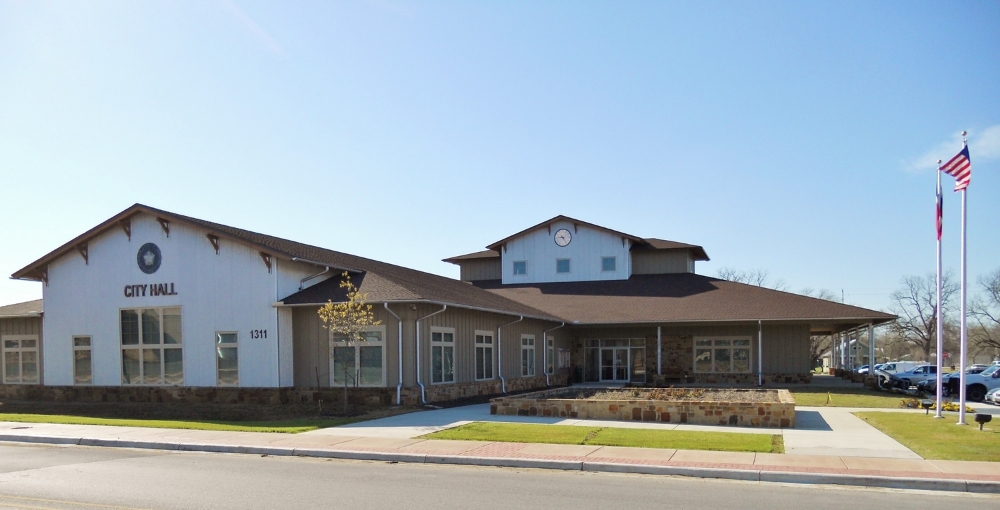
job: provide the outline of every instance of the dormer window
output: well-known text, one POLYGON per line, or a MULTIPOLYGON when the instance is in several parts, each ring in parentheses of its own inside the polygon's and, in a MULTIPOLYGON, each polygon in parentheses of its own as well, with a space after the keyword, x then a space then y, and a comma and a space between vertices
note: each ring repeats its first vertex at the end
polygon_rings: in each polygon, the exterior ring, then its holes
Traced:
POLYGON ((513 261, 513 275, 526 275, 526 261, 513 261))
POLYGON ((556 259, 556 272, 561 274, 570 273, 570 259, 556 259))
POLYGON ((616 272, 616 257, 602 257, 601 263, 602 271, 607 272, 616 272))

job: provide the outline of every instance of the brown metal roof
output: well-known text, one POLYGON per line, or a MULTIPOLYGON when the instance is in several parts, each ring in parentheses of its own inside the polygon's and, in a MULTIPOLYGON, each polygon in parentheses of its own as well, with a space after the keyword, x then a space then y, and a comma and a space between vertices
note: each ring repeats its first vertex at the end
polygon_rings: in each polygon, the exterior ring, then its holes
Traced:
POLYGON ((486 250, 477 252, 444 259, 441 261, 452 263, 457 263, 461 261, 471 260, 499 258, 500 254, 496 251, 490 250, 486 250))
POLYGON ((559 215, 500 240, 486 247, 491 250, 496 250, 500 249, 502 245, 510 240, 538 229, 546 227, 555 222, 560 221, 564 221, 586 226, 624 237, 638 243, 645 243, 644 239, 633 235, 614 230, 598 225, 568 217, 563 215, 559 215))
MULTIPOLYGON (((39 273, 42 267, 57 258, 76 249, 77 245, 83 243, 109 229, 119 228, 118 222, 140 213, 146 213, 157 217, 190 225, 222 238, 249 245, 274 256, 288 260, 299 259, 355 273, 354 280, 361 283, 359 290, 368 293, 368 301, 430 301, 544 319, 554 319, 543 312, 453 279, 403 267, 254 232, 181 215, 139 204, 136 204, 36 261, 14 274, 12 278, 35 279, 31 276, 39 273)), ((285 298, 287 304, 324 303, 343 294, 338 287, 340 278, 333 278, 285 298)))
POLYGON ((0 318, 35 317, 40 316, 43 311, 43 301, 40 299, 10 305, 0 306, 0 318))
POLYGON ((587 324, 658 323, 678 322, 743 321, 865 322, 882 323, 896 319, 894 315, 805 296, 688 273, 673 274, 635 275, 627 280, 503 285, 498 281, 476 282, 478 286, 496 294, 543 311, 571 323, 587 324))
POLYGON ((637 250, 649 249, 662 250, 688 250, 692 252, 694 260, 699 261, 706 261, 710 260, 706 252, 702 246, 654 238, 645 238, 646 245, 635 245, 633 248, 637 250))

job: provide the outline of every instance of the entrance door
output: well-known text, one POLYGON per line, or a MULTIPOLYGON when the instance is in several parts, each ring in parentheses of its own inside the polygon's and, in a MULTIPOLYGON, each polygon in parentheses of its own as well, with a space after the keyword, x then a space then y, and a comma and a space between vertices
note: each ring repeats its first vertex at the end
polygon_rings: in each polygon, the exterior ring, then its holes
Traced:
POLYGON ((600 348, 601 370, 601 376, 600 380, 603 382, 629 382, 629 348, 625 347, 600 348))

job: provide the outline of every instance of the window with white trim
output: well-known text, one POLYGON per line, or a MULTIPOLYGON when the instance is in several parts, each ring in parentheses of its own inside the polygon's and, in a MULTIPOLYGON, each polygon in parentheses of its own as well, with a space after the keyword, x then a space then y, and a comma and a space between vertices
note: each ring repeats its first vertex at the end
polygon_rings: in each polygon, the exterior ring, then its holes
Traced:
POLYGON ((3 383, 8 384, 37 384, 39 380, 38 347, 38 335, 5 335, 0 340, 0 351, 2 351, 3 369, 3 383))
POLYGON ((363 341, 348 341, 345 335, 331 332, 330 337, 330 378, 332 386, 352 386, 381 387, 386 385, 385 372, 386 361, 385 336, 385 326, 373 326, 365 329, 363 341))
POLYGON ((513 261, 513 275, 526 275, 526 261, 513 261))
POLYGON ((79 385, 85 385, 92 384, 93 380, 92 351, 91 336, 73 336, 73 348, 74 362, 73 366, 74 376, 74 384, 79 385))
POLYGON ((167 308, 120 309, 120 331, 122 362, 122 385, 180 385, 184 383, 183 367, 181 307, 171 307, 167 308))
POLYGON ((534 376, 535 370, 535 339, 533 335, 522 335, 521 340, 521 376, 534 376))
POLYGON ((570 349, 566 348, 560 348, 558 354, 558 368, 569 368, 571 363, 570 353, 570 349))
POLYGON ((570 273, 570 259, 556 259, 556 272, 561 274, 564 273, 570 273))
POLYGON ((454 340, 455 330, 451 328, 441 328, 433 327, 431 330, 431 365, 432 383, 451 383, 455 381, 455 372, 454 361, 455 345, 454 340))
POLYGON ((217 332, 215 336, 216 350, 217 374, 217 386, 239 386, 238 353, 238 332, 217 332))
POLYGON ((546 344, 547 354, 546 352, 547 360, 546 373, 551 374, 554 372, 555 361, 554 357, 555 353, 554 342, 555 344, 554 338, 548 337, 546 340, 546 344))
POLYGON ((475 380, 486 380, 494 378, 494 371, 493 367, 494 363, 494 341, 492 332, 482 331, 475 331, 475 380))
POLYGON ((720 338, 695 338, 694 355, 694 373, 749 373, 751 369, 751 337, 722 337, 720 338))

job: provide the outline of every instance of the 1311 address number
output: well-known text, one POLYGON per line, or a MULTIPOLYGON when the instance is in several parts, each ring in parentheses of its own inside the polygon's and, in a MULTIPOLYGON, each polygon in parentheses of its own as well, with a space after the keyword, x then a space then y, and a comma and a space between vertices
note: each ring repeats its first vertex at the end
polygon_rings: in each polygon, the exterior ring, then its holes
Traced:
POLYGON ((265 338, 266 340, 267 336, 267 331, 266 329, 262 330, 260 329, 256 329, 258 330, 251 330, 250 333, 250 337, 254 339, 265 338))

